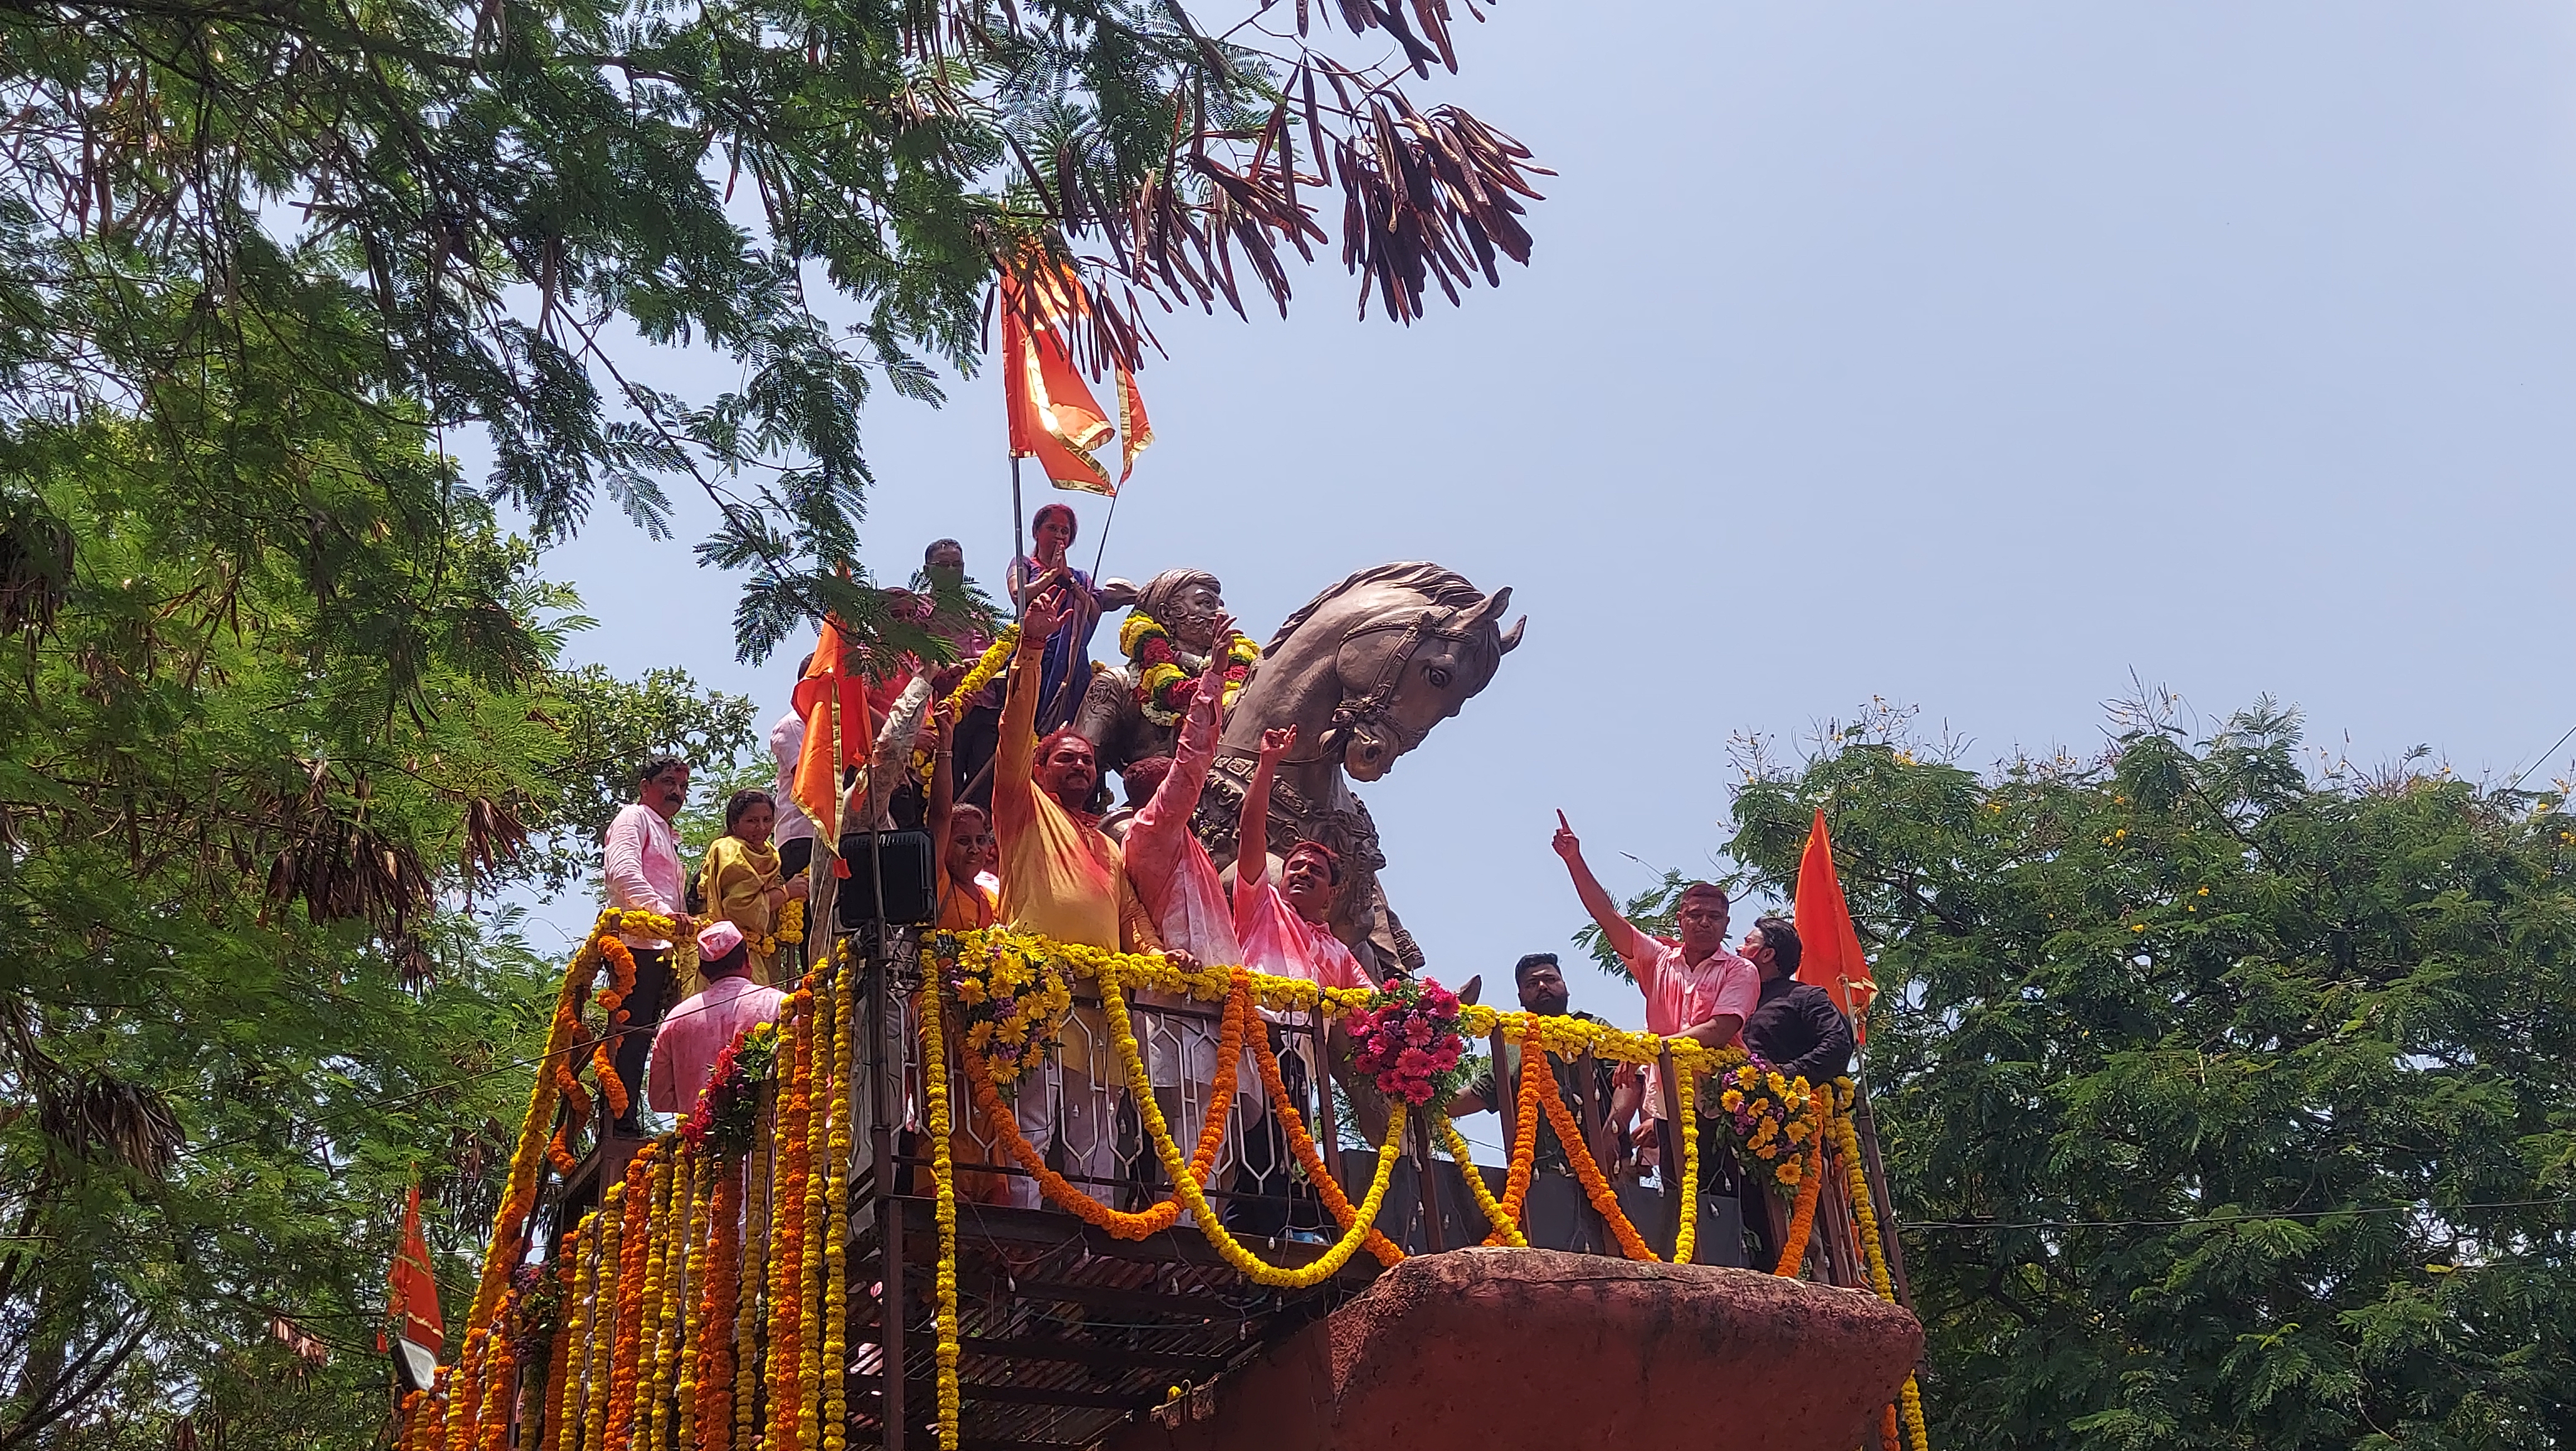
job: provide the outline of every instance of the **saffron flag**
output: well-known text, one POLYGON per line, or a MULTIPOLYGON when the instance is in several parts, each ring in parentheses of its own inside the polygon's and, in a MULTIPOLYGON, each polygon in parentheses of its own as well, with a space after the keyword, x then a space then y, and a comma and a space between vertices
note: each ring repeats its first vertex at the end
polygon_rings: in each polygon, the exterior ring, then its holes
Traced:
POLYGON ((1154 441, 1151 425, 1131 370, 1122 364, 1116 368, 1117 395, 1119 402, 1118 430, 1121 442, 1122 466, 1119 483, 1123 486, 1132 472, 1136 457, 1154 441))
MULTIPOLYGON (((1055 486, 1114 496, 1117 486, 1092 454, 1109 441, 1114 429, 1072 360, 1054 320, 1083 309, 1079 283, 1067 274, 1064 294, 1045 288, 1038 300, 1043 319, 1033 324, 1023 313, 1025 293, 1019 281, 1005 271, 999 280, 1002 321, 1002 365, 1011 456, 1035 458, 1055 486)), ((1122 368, 1120 375, 1121 422, 1125 425, 1132 407, 1134 427, 1123 427, 1125 469, 1131 473, 1134 458, 1151 439, 1139 397, 1122 368)))
POLYGON ((1837 876, 1825 815, 1818 808, 1800 866, 1793 914, 1802 950, 1797 978, 1824 989, 1852 1022, 1856 1037, 1865 1042, 1866 1012, 1877 991, 1837 876))
POLYGON ((419 1191, 416 1183, 409 1191, 399 1250, 391 1272, 390 1310, 397 1323, 396 1358, 408 1384, 418 1389, 427 1389, 435 1379, 444 1333, 436 1286, 421 1225, 419 1191))
POLYGON ((837 625, 827 619, 821 630, 818 645, 793 693, 793 707, 806 724, 802 749, 791 792, 796 804, 836 848, 842 769, 867 759, 873 736, 864 680, 849 667, 837 625), (838 720, 839 751, 834 750, 836 713, 838 720))

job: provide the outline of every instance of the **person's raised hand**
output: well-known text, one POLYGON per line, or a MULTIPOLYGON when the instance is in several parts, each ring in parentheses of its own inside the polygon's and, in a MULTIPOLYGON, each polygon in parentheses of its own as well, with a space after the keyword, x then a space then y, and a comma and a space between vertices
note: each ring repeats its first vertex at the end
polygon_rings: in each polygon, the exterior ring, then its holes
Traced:
POLYGON ((1559 820, 1559 825, 1552 839, 1552 848, 1561 858, 1570 863, 1579 861, 1581 856, 1580 842, 1567 822, 1563 812, 1560 808, 1557 813, 1559 820))
POLYGON ((1074 606, 1058 588, 1062 578, 1060 571, 1051 571, 1040 579, 1027 595, 1027 603, 1022 616, 1022 647, 1027 648, 1034 643, 1042 643, 1053 636, 1074 614, 1074 606))
POLYGON ((1213 621, 1213 639, 1202 675, 1210 682, 1221 682, 1231 664, 1229 646, 1233 635, 1235 622, 1232 615, 1220 611, 1213 621))
POLYGON ((1262 734, 1260 745, 1260 755, 1263 762, 1276 763, 1295 744, 1297 737, 1297 727, 1293 724, 1267 729, 1262 734))
POLYGON ((1165 948, 1161 954, 1167 964, 1183 972, 1195 972, 1201 967, 1194 955, 1184 950, 1175 948, 1165 948))

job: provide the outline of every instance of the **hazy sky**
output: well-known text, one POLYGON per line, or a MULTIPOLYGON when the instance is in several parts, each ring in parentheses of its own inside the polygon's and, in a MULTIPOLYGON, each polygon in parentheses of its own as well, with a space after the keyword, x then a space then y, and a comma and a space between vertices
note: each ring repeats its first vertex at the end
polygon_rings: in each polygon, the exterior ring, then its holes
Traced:
MULTIPOLYGON (((1355 567, 1425 557, 1514 592, 1528 635, 1492 687, 1366 794, 1390 855, 1389 892, 1443 980, 1501 979, 1521 951, 1563 947, 1582 917, 1546 840, 1561 805, 1615 891, 1644 884, 1643 865, 1701 863, 1726 837, 1731 733, 1797 734, 1881 696, 1974 738, 1968 760, 2101 738, 2102 704, 2138 678, 2177 690, 2209 721, 2266 691, 2306 708, 2312 737, 2374 761, 2427 742, 2467 773, 2510 774, 2576 722, 2555 543, 2567 535, 2576 360, 2576 12, 2559 3, 1504 3, 1462 30, 1458 97, 1559 171, 1533 216, 1534 265, 1409 329, 1352 319, 1353 284, 1335 269, 1308 273, 1290 321, 1179 316, 1154 323, 1171 356, 1143 375, 1160 438, 1122 501, 1104 572, 1209 567, 1254 635, 1355 567)), ((1000 403, 989 375, 934 410, 885 395, 864 420, 877 473, 866 556, 881 577, 902 577, 931 536, 962 536, 974 574, 997 586, 1011 537, 1000 403)), ((650 546, 608 512, 552 560, 605 622, 575 649, 624 673, 672 662, 780 712, 792 661, 736 666, 728 626, 735 581, 695 569, 685 541, 650 546)), ((1577 1005, 1637 1023, 1634 995, 1591 972, 1573 974, 1577 1005)), ((1088 564, 1107 501, 1074 499, 1088 564)))

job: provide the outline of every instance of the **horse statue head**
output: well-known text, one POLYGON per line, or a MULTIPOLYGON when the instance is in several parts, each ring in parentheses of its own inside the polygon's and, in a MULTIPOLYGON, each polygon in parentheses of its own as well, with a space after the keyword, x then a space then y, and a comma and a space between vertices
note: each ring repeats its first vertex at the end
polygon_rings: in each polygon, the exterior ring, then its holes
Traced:
POLYGON ((1324 591, 1285 621, 1265 650, 1226 726, 1224 748, 1229 755, 1257 754, 1261 730, 1293 721, 1301 730, 1292 761, 1319 774, 1337 766, 1355 780, 1374 781, 1491 681, 1503 656, 1518 645, 1526 619, 1501 626, 1512 595, 1508 587, 1487 595, 1454 572, 1431 563, 1406 561, 1362 570, 1324 591))
POLYGON ((1285 621, 1266 648, 1227 718, 1214 769, 1193 824, 1220 862, 1233 862, 1239 850, 1285 852, 1299 840, 1315 840, 1334 848, 1348 868, 1333 910, 1334 931, 1378 973, 1395 964, 1419 967, 1423 956, 1386 901, 1378 873, 1385 863, 1375 827, 1345 778, 1373 782, 1491 681, 1503 657, 1519 644, 1526 619, 1501 625, 1512 596, 1508 587, 1487 595, 1454 572, 1431 563, 1406 562, 1365 569, 1324 591, 1285 621), (1279 767, 1267 818, 1268 842, 1246 845, 1235 840, 1238 811, 1266 729, 1296 725, 1298 741, 1279 767))

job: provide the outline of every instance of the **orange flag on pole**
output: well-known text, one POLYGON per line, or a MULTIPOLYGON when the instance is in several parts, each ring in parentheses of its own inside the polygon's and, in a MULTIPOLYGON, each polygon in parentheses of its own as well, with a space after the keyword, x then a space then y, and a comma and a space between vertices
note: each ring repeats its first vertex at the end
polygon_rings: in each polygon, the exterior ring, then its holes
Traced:
POLYGON ((1877 991, 1836 872, 1825 816, 1818 808, 1800 866, 1794 905, 1794 919, 1801 946, 1801 960, 1796 976, 1801 981, 1823 988, 1853 1022, 1856 1036, 1865 1042, 1866 1012, 1877 991))
POLYGON ((1154 438, 1142 398, 1131 371, 1122 364, 1115 369, 1119 411, 1118 428, 1122 452, 1122 468, 1119 483, 1123 486, 1131 475, 1136 458, 1152 443, 1154 438))
MULTIPOLYGON (((799 809, 814 823, 819 833, 831 834, 837 822, 843 768, 867 759, 874 737, 863 679, 848 667, 839 630, 828 618, 821 629, 818 645, 793 693, 793 707, 806 724, 802 749, 791 792, 799 809), (836 719, 839 750, 835 751, 836 719)), ((837 850, 837 835, 828 842, 837 850)))
POLYGON ((391 1273, 390 1309, 397 1324, 396 1354, 409 1385, 426 1390, 434 1381, 443 1340, 443 1325, 434 1275, 431 1269, 420 1217, 420 1194, 416 1183, 409 1192, 400 1245, 391 1273))
MULTIPOLYGON (((1037 301, 1044 319, 1033 325, 1023 313, 1025 291, 1007 271, 999 279, 1002 326, 1002 367, 1012 456, 1035 458, 1055 486, 1113 496, 1118 488, 1092 454, 1112 438, 1112 425, 1073 361, 1053 320, 1084 309, 1078 282, 1068 273, 1063 279, 1064 291, 1044 287, 1037 301)), ((1136 455, 1153 440, 1140 397, 1124 367, 1118 375, 1123 467, 1120 482, 1131 472, 1136 455)))

